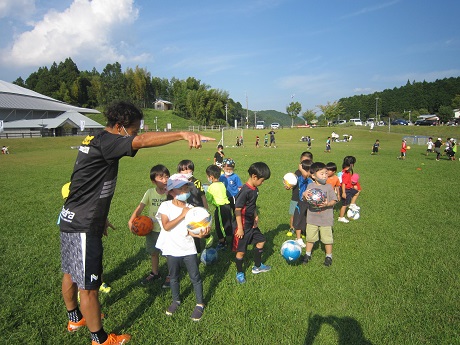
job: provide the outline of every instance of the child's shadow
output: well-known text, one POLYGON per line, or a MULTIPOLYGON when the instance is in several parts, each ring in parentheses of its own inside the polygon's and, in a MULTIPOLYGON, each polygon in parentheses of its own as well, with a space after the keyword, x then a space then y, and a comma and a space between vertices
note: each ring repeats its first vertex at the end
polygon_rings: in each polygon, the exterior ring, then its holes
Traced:
POLYGON ((365 338, 360 324, 353 318, 349 317, 323 316, 316 314, 312 316, 310 313, 307 333, 305 338, 304 345, 313 345, 317 336, 320 332, 322 325, 325 324, 334 328, 338 335, 338 345, 346 345, 350 344, 359 345, 373 345, 370 341, 365 338))

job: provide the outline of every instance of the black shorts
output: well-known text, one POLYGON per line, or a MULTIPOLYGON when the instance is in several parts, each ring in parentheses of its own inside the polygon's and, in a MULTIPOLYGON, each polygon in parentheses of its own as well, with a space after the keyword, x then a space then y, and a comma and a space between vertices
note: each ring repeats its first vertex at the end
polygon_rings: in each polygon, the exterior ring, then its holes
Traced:
POLYGON ((258 243, 265 242, 266 240, 265 236, 263 235, 258 227, 255 228, 245 229, 243 238, 236 237, 236 229, 235 227, 234 234, 232 250, 236 252, 241 252, 245 253, 248 245, 255 245, 258 243))
POLYGON ((95 236, 88 233, 69 233, 61 232, 60 238, 61 240, 61 268, 63 272, 68 274, 72 277, 72 281, 77 284, 79 289, 88 290, 98 290, 102 282, 102 259, 103 253, 102 240, 101 236, 95 236))
POLYGON ((307 203, 303 201, 299 201, 301 202, 298 202, 296 207, 295 209, 293 221, 293 226, 295 230, 301 230, 303 234, 304 233, 306 232, 306 215, 308 207, 307 203))
POLYGON ((344 199, 343 197, 341 198, 342 202, 342 206, 346 206, 350 204, 351 202, 351 200, 359 191, 353 188, 349 189, 347 189, 345 190, 346 194, 346 198, 344 199))

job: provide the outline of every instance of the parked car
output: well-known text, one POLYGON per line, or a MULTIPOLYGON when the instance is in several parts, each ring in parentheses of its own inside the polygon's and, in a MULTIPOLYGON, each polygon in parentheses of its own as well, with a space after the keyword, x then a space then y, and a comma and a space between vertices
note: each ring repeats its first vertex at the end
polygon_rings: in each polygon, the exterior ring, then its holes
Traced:
POLYGON ((349 121, 350 123, 354 123, 354 125, 358 126, 362 126, 362 121, 359 119, 350 119, 349 121))
POLYGON ((271 129, 278 129, 282 126, 278 123, 272 123, 271 125, 271 129))
POLYGON ((366 126, 370 126, 373 122, 374 126, 375 124, 374 118, 368 118, 365 123, 366 126))
POLYGON ((408 125, 408 121, 407 121, 403 119, 395 119, 397 120, 393 120, 391 123, 391 125, 408 125))
POLYGON ((345 120, 336 120, 332 122, 333 125, 337 125, 344 124, 348 121, 345 120))
POLYGON ((435 126, 437 123, 437 121, 435 120, 417 120, 415 123, 416 126, 435 126))

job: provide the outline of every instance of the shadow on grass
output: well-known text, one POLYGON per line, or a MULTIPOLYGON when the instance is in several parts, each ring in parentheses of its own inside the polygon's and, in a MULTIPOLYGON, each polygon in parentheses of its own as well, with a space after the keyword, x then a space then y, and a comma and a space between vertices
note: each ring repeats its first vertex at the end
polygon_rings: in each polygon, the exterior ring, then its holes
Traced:
POLYGON ((354 318, 348 317, 344 317, 313 315, 310 314, 309 319, 309 323, 307 333, 305 338, 304 345, 313 345, 318 334, 320 333, 322 325, 328 325, 334 328, 338 335, 338 345, 346 345, 350 344, 357 345, 373 345, 370 341, 365 338, 361 326, 354 318))
MULTIPOLYGON (((123 321, 121 325, 114 327, 113 332, 118 333, 131 327, 139 318, 142 315, 150 308, 157 296, 162 295, 162 281, 157 281, 156 284, 150 284, 144 288, 150 290, 146 298, 137 301, 136 305, 126 317, 123 321)), ((122 262, 115 268, 106 274, 104 272, 104 278, 107 282, 111 282, 115 281, 137 269, 141 262, 146 260, 147 255, 144 246, 135 254, 122 262)), ((111 291, 104 300, 104 305, 109 305, 114 304, 118 301, 126 297, 131 293, 133 289, 141 287, 140 280, 135 279, 121 290, 111 291)), ((160 266, 160 271, 164 270, 167 271, 166 264, 160 266)))

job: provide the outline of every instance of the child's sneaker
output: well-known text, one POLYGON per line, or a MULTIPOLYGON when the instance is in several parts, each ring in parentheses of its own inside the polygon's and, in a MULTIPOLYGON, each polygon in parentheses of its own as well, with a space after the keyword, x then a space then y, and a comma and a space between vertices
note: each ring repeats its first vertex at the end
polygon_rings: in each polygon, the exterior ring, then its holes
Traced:
POLYGON ((298 244, 303 248, 307 247, 306 246, 306 245, 302 239, 303 238, 298 238, 300 239, 296 239, 296 243, 298 244))
POLYGON ((216 250, 218 251, 226 249, 227 246, 225 242, 219 242, 217 246, 216 245, 216 250))
POLYGON ((253 266, 252 271, 253 274, 257 274, 265 272, 268 272, 271 268, 271 266, 265 265, 262 262, 261 265, 259 267, 253 266))
POLYGON ((143 285, 149 285, 147 284, 152 283, 159 279, 161 279, 161 275, 159 274, 155 274, 151 272, 149 275, 140 282, 142 286, 143 285))
POLYGON ((117 335, 113 333, 109 334, 107 339, 104 343, 100 344, 95 341, 92 341, 92 345, 121 345, 125 344, 130 341, 131 337, 129 334, 125 334, 117 335))
MULTIPOLYGON (((77 331, 81 328, 86 326, 86 320, 83 316, 82 319, 80 321, 76 322, 68 321, 67 329, 69 332, 73 332, 77 331)), ((104 314, 101 314, 101 319, 104 319, 104 314)))
POLYGON ((109 293, 111 291, 111 287, 106 283, 102 283, 99 289, 99 291, 105 293, 109 293))
POLYGON ((328 267, 332 265, 332 258, 327 256, 326 257, 324 263, 325 266, 328 267))
POLYGON ((339 217, 338 220, 338 222, 347 223, 349 223, 349 220, 344 217, 339 217))
POLYGON ((242 284, 246 282, 245 276, 243 272, 238 272, 236 276, 236 279, 239 284, 242 284))
POLYGON ((304 265, 308 263, 311 259, 311 255, 304 254, 306 255, 303 257, 302 264, 304 264, 304 265))
POLYGON ((349 208, 353 210, 354 211, 359 211, 360 209, 360 207, 355 204, 350 204, 349 208))
POLYGON ((166 288, 164 289, 170 288, 170 276, 168 275, 165 279, 165 281, 162 286, 162 288, 166 288))
POLYGON ((198 305, 196 305, 192 313, 191 318, 194 321, 199 321, 201 318, 203 314, 204 308, 204 306, 198 305))
POLYGON ((166 315, 170 316, 174 314, 174 313, 178 308, 180 306, 180 302, 178 301, 173 301, 166 311, 166 315))

